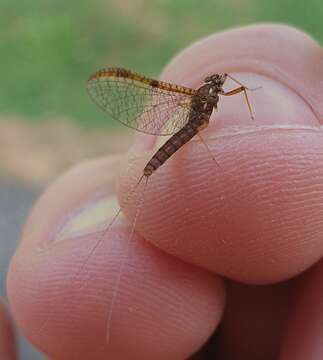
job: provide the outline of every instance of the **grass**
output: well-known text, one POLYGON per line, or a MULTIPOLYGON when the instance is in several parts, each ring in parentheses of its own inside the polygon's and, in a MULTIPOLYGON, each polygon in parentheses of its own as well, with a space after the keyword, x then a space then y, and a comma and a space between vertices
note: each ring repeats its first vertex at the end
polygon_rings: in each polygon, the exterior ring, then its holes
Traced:
POLYGON ((16 113, 31 121, 43 120, 54 115, 74 120, 87 126, 104 124, 113 125, 88 99, 85 90, 85 82, 89 74, 102 67, 114 65, 128 67, 155 77, 174 54, 198 38, 228 27, 263 21, 287 22, 302 28, 310 33, 319 40, 323 40, 323 6, 321 0, 308 0, 304 3, 293 0, 268 1, 246 0, 206 0, 199 2, 192 0, 158 0, 154 1, 134 0, 94 0, 90 1, 76 0, 32 0, 28 2, 17 0, 1 0, 0 9, 0 60, 1 64, 0 113, 16 113))

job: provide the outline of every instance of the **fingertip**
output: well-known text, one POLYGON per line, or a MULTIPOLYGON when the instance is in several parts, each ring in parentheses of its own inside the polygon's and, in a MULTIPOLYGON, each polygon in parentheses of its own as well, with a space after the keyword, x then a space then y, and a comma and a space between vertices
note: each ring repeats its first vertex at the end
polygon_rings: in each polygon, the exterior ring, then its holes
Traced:
MULTIPOLYGON (((33 259, 33 268, 21 264, 17 268, 17 258, 12 264, 9 275, 8 293, 15 316, 19 326, 34 345, 51 357, 56 358, 100 359, 108 356, 121 359, 151 359, 164 359, 166 354, 168 359, 186 358, 199 349, 219 324, 224 308, 224 289, 221 279, 160 252, 137 237, 133 239, 132 244, 122 276, 112 311, 111 324, 106 324, 120 268, 124 259, 125 248, 129 235, 129 228, 113 230, 93 253, 97 237, 89 235, 74 240, 74 245, 54 248, 46 255, 33 259), (108 326, 110 335, 107 344, 107 330, 108 326)), ((22 252, 18 257, 27 255, 22 252)))
MULTIPOLYGON (((129 237, 129 226, 125 220, 119 219, 110 230, 102 232, 102 227, 96 227, 94 219, 100 219, 98 208, 108 210, 109 206, 104 207, 102 203, 109 203, 109 196, 100 199, 97 192, 106 177, 102 175, 108 168, 102 163, 89 164, 70 172, 51 187, 40 199, 29 218, 28 225, 24 232, 24 238, 11 263, 8 276, 8 294, 15 318, 20 328, 35 346, 52 358, 71 359, 100 359, 107 356, 122 359, 166 358, 188 357, 204 343, 217 326, 223 313, 225 298, 223 284, 221 279, 159 251, 136 236, 131 241, 129 256, 125 259, 129 237), (107 315, 110 308, 116 284, 123 261, 124 269, 112 313, 110 341, 107 345, 107 315), (46 223, 51 225, 50 234, 46 226, 37 226, 40 214, 47 217, 46 223), (76 189, 75 181, 82 174, 83 183, 76 189), (65 199, 64 204, 49 199, 57 199, 58 195, 65 199), (97 180, 88 180, 96 169, 97 180)), ((109 222, 105 216, 105 226, 109 222)), ((108 216, 113 215, 107 211, 108 216)))
MULTIPOLYGON (((312 265, 321 257, 323 250, 321 240, 323 207, 319 199, 322 192, 322 133, 320 125, 320 105, 313 97, 312 86, 306 79, 318 77, 313 71, 322 56, 322 51, 314 41, 299 31, 285 26, 264 25, 237 29, 212 36, 193 45, 177 56, 163 72, 162 79, 196 88, 208 74, 234 70, 234 76, 250 87, 262 85, 261 90, 251 93, 249 97, 257 120, 251 121, 244 98, 237 96, 220 99, 218 113, 212 115, 208 129, 200 133, 220 166, 215 167, 204 145, 194 138, 175 154, 150 177, 145 196, 145 201, 137 228, 146 239, 164 250, 189 262, 238 281, 261 284, 283 281, 300 273, 312 265), (299 64, 295 64, 291 50, 303 45, 305 49, 300 60, 305 70, 299 75, 299 64), (263 48, 264 38, 271 46, 263 48)), ((143 158, 127 166, 127 176, 121 177, 120 193, 121 201, 132 187, 132 182, 139 178, 145 163, 143 158)), ((133 200, 124 207, 126 213, 132 220, 141 195, 140 189, 133 200)), ((162 145, 157 143, 155 150, 162 145)))

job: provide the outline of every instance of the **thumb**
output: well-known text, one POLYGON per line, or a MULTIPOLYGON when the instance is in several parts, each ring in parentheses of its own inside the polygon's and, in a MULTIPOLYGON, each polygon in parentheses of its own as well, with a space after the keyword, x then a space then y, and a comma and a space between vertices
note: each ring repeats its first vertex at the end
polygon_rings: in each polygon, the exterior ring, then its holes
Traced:
MULTIPOLYGON (((319 45, 305 34, 288 26, 262 25, 236 29, 211 36, 187 48, 171 62, 163 73, 163 79, 195 88, 210 74, 228 72, 250 87, 262 86, 261 90, 249 93, 256 119, 251 121, 243 96, 221 97, 219 103, 219 112, 212 114, 209 127, 201 133, 209 149, 220 166, 215 165, 200 139, 193 139, 178 151, 150 177, 145 196, 145 205, 136 228, 147 240, 166 251, 186 261, 238 281, 261 284, 281 281, 296 275, 308 268, 322 256, 323 210, 323 133, 321 127, 323 108, 322 94, 323 86, 323 52, 319 45), (298 53, 296 62, 293 56, 298 53)), ((147 158, 130 161, 120 182, 120 198, 122 202, 141 174, 147 158)), ((133 218, 141 195, 139 189, 134 200, 123 207, 128 217, 133 218)), ((161 145, 156 143, 154 150, 161 145)))

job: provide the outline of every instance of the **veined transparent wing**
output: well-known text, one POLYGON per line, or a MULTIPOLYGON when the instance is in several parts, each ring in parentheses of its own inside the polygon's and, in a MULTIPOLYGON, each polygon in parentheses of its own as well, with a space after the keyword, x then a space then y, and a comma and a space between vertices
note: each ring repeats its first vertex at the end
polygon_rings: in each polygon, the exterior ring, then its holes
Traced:
POLYGON ((89 78, 87 85, 88 92, 93 101, 110 116, 114 119, 133 129, 149 134, 158 135, 169 135, 173 134, 184 126, 188 121, 191 108, 191 103, 192 97, 196 94, 196 90, 160 81, 149 78, 122 68, 107 68, 97 72, 89 78))

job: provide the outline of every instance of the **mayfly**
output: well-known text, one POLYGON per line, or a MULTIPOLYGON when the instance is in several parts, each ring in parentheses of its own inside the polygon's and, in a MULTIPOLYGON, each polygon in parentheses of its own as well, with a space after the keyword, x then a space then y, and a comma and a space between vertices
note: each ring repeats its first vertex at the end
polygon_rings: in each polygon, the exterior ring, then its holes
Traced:
MULTIPOLYGON (((128 241, 128 247, 134 232, 140 209, 144 200, 144 193, 150 176, 187 142, 197 134, 210 153, 207 145, 200 136, 200 132, 207 127, 213 110, 217 110, 217 106, 220 96, 231 96, 243 92, 252 120, 254 117, 246 90, 255 90, 247 87, 227 73, 210 75, 205 78, 204 82, 198 89, 194 89, 149 78, 134 72, 121 68, 114 67, 101 70, 90 76, 87 85, 88 92, 93 101, 112 118, 131 128, 147 134, 171 136, 150 159, 144 168, 141 177, 132 191, 145 179, 145 186, 142 193, 141 203, 134 218, 128 241), (236 83, 237 87, 229 91, 224 91, 223 86, 228 78, 236 83)), ((107 336, 109 339, 110 326, 113 307, 120 283, 123 269, 123 263, 119 270, 119 275, 114 288, 107 321, 107 336)), ((112 222, 116 219, 121 210, 119 210, 112 222)))

